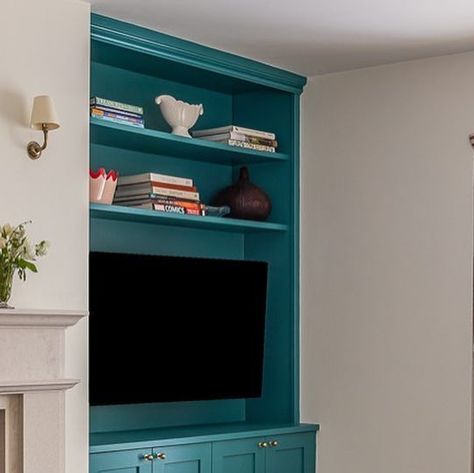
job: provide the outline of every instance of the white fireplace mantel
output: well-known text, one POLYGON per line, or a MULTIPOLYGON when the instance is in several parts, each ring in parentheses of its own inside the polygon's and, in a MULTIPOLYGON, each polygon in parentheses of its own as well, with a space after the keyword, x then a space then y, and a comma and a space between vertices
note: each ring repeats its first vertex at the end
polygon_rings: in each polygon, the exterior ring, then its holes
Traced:
POLYGON ((28 327, 32 328, 37 327, 45 327, 66 328, 75 324, 82 318, 86 316, 87 312, 81 311, 59 310, 16 309, 0 309, 0 328, 5 327, 28 327))
POLYGON ((5 439, 4 446, 0 445, 0 472, 17 473, 34 473, 41 471, 52 473, 64 473, 64 415, 65 391, 75 386, 81 380, 66 378, 64 374, 66 329, 74 325, 87 315, 87 311, 15 309, 0 309, 0 418, 4 431, 0 433, 0 437, 5 439))

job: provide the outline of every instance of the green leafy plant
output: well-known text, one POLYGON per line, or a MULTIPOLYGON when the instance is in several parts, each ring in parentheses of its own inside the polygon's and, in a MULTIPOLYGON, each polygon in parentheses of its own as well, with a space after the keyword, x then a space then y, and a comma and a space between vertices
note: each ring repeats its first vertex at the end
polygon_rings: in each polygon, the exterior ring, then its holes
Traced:
POLYGON ((32 221, 26 221, 14 227, 7 223, 0 227, 0 307, 8 307, 7 302, 10 297, 14 273, 18 272, 19 279, 25 281, 28 270, 35 273, 39 271, 35 263, 37 257, 46 256, 50 244, 44 240, 34 245, 31 244, 26 233, 26 225, 32 221))

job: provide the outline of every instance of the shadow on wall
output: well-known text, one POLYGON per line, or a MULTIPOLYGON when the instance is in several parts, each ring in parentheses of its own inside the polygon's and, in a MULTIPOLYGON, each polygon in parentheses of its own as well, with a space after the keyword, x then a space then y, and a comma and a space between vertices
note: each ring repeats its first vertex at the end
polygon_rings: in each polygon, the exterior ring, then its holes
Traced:
POLYGON ((9 135, 11 140, 19 147, 25 147, 25 136, 24 129, 29 127, 29 110, 30 108, 24 95, 19 93, 18 91, 10 88, 0 88, 0 118, 9 135))

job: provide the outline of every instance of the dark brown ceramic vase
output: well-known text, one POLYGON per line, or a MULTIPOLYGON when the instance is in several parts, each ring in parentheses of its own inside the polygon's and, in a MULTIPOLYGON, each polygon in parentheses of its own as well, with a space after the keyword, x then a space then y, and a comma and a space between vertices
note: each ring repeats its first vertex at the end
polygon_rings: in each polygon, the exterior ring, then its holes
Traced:
POLYGON ((238 181, 234 184, 220 191, 215 197, 213 201, 213 205, 218 206, 222 206, 226 205, 230 207, 231 211, 228 217, 261 221, 267 219, 270 214, 272 207, 271 201, 269 197, 262 189, 250 182, 248 167, 244 166, 240 168, 240 173, 238 181))

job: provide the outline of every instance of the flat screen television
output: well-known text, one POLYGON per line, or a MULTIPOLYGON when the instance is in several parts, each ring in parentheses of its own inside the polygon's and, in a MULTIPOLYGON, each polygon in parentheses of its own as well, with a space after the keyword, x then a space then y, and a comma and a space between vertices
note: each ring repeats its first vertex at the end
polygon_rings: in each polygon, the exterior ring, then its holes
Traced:
POLYGON ((91 252, 89 301, 90 309, 90 405, 104 405, 261 397, 262 384, 267 283, 267 266, 266 262, 91 252))

